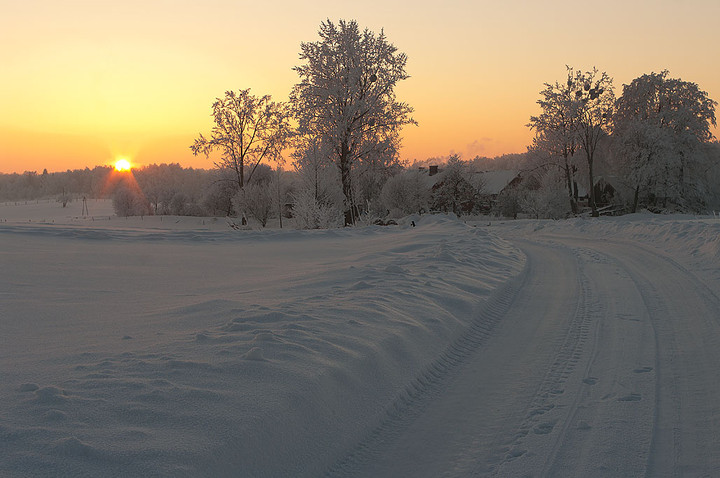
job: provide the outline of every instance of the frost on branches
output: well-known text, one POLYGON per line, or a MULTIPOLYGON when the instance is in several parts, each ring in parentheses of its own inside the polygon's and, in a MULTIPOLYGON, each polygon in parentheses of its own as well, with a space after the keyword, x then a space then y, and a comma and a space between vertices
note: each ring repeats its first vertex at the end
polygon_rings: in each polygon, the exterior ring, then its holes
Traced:
POLYGON ((282 151, 287 145, 291 133, 287 108, 286 104, 273 102, 269 95, 258 97, 251 94, 249 89, 237 91, 227 91, 224 98, 217 98, 212 107, 214 124, 210 137, 206 138, 201 133, 190 147, 194 155, 203 154, 207 156, 216 149, 221 153, 221 160, 215 163, 218 169, 231 171, 239 192, 244 187, 260 163, 264 160, 282 161, 282 151), (249 178, 245 178, 246 168, 249 168, 249 178))
POLYGON ((666 70, 659 73, 646 74, 623 86, 623 94, 617 101, 614 119, 614 135, 621 162, 620 167, 630 182, 634 192, 633 211, 637 208, 641 195, 650 207, 658 200, 664 208, 670 202, 684 208, 696 209, 705 205, 711 184, 707 184, 708 172, 716 161, 705 146, 714 139, 709 126, 716 126, 715 109, 717 103, 709 98, 706 92, 700 90, 697 84, 668 77, 666 70))
POLYGON ((395 46, 388 42, 383 32, 376 34, 366 29, 361 31, 356 21, 340 21, 336 24, 329 20, 321 24, 318 42, 302 42, 300 59, 306 63, 294 68, 300 79, 291 92, 290 99, 294 115, 298 122, 298 134, 314 139, 316 144, 321 144, 336 167, 339 174, 347 223, 353 223, 357 209, 353 186, 354 171, 360 163, 391 164, 397 157, 400 141, 399 132, 403 125, 416 123, 410 116, 413 110, 409 105, 396 100, 394 89, 398 82, 408 78, 405 71, 406 55, 398 52, 395 46))
MULTIPOLYGON (((568 67, 566 84, 546 84, 546 89, 541 92, 543 98, 538 101, 543 110, 540 116, 531 118, 530 127, 536 129, 535 149, 547 152, 551 157, 562 158, 561 166, 565 172, 565 180, 571 200, 571 205, 576 211, 576 205, 573 198, 576 192, 573 178, 574 170, 573 158, 577 150, 582 150, 587 165, 588 177, 588 184, 594 185, 594 172, 595 154, 600 140, 608 135, 614 101, 612 79, 604 72, 600 73, 597 69, 585 72, 568 67)), ((589 200, 593 216, 598 216, 594 188, 589 186, 590 194, 589 200)))

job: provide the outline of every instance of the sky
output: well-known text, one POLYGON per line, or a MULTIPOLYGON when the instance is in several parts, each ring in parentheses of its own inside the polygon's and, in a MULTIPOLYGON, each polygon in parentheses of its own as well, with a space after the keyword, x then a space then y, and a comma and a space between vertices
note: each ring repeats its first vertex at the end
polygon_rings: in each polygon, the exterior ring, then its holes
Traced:
POLYGON ((404 128, 401 159, 411 161, 459 153, 464 158, 524 152, 533 135, 526 126, 530 116, 539 112, 536 102, 544 83, 563 80, 566 64, 583 71, 596 67, 613 77, 617 96, 625 85, 642 74, 669 69, 671 77, 695 82, 715 100, 720 100, 720 62, 716 61, 720 37, 720 1, 714 0, 611 0, 596 2, 516 0, 447 0, 443 2, 420 0, 311 1, 271 0, 260 2, 221 0, 113 0, 0 0, 0 172, 59 171, 110 164, 124 156, 138 166, 175 161, 187 167, 213 168, 213 158, 194 157, 189 148, 197 134, 211 131, 211 103, 226 91, 249 88, 254 95, 270 94, 277 101, 285 101, 298 78, 292 68, 299 65, 300 42, 316 41, 322 20, 356 19, 360 26, 378 32, 383 29, 389 41, 408 56, 407 71, 411 77, 396 87, 397 98, 411 105, 419 125, 404 128))

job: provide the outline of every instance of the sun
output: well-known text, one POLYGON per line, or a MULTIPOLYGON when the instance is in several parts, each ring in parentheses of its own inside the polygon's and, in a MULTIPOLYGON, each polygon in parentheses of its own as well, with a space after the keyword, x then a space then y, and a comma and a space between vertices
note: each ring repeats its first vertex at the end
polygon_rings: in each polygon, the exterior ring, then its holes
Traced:
POLYGON ((120 159, 117 159, 114 165, 116 171, 122 172, 126 171, 130 171, 132 169, 132 165, 131 164, 127 159, 123 158, 118 158, 120 159))

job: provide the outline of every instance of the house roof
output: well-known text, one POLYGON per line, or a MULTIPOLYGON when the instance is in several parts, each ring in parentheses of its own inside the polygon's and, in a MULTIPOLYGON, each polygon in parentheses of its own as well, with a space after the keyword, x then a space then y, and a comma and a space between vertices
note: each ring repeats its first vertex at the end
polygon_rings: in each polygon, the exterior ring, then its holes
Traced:
POLYGON ((497 195, 510 184, 513 180, 519 176, 520 172, 516 170, 500 170, 496 171, 488 171, 476 173, 480 175, 484 183, 482 191, 486 194, 493 195, 497 195))

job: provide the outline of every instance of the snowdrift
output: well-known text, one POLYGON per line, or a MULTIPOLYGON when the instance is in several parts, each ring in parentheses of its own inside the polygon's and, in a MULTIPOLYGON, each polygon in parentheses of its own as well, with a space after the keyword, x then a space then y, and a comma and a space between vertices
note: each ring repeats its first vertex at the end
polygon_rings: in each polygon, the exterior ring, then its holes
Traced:
POLYGON ((27 220, 28 208, 7 205, 0 209, 0 241, 3 258, 0 363, 3 377, 0 388, 0 475, 11 476, 319 476, 383 420, 410 384, 468 328, 496 292, 521 271, 525 260, 520 252, 482 228, 473 228, 449 216, 414 217, 416 224, 323 231, 232 231, 222 224, 199 218, 150 218, 81 218, 57 212, 58 204, 35 205, 35 219, 27 220))

